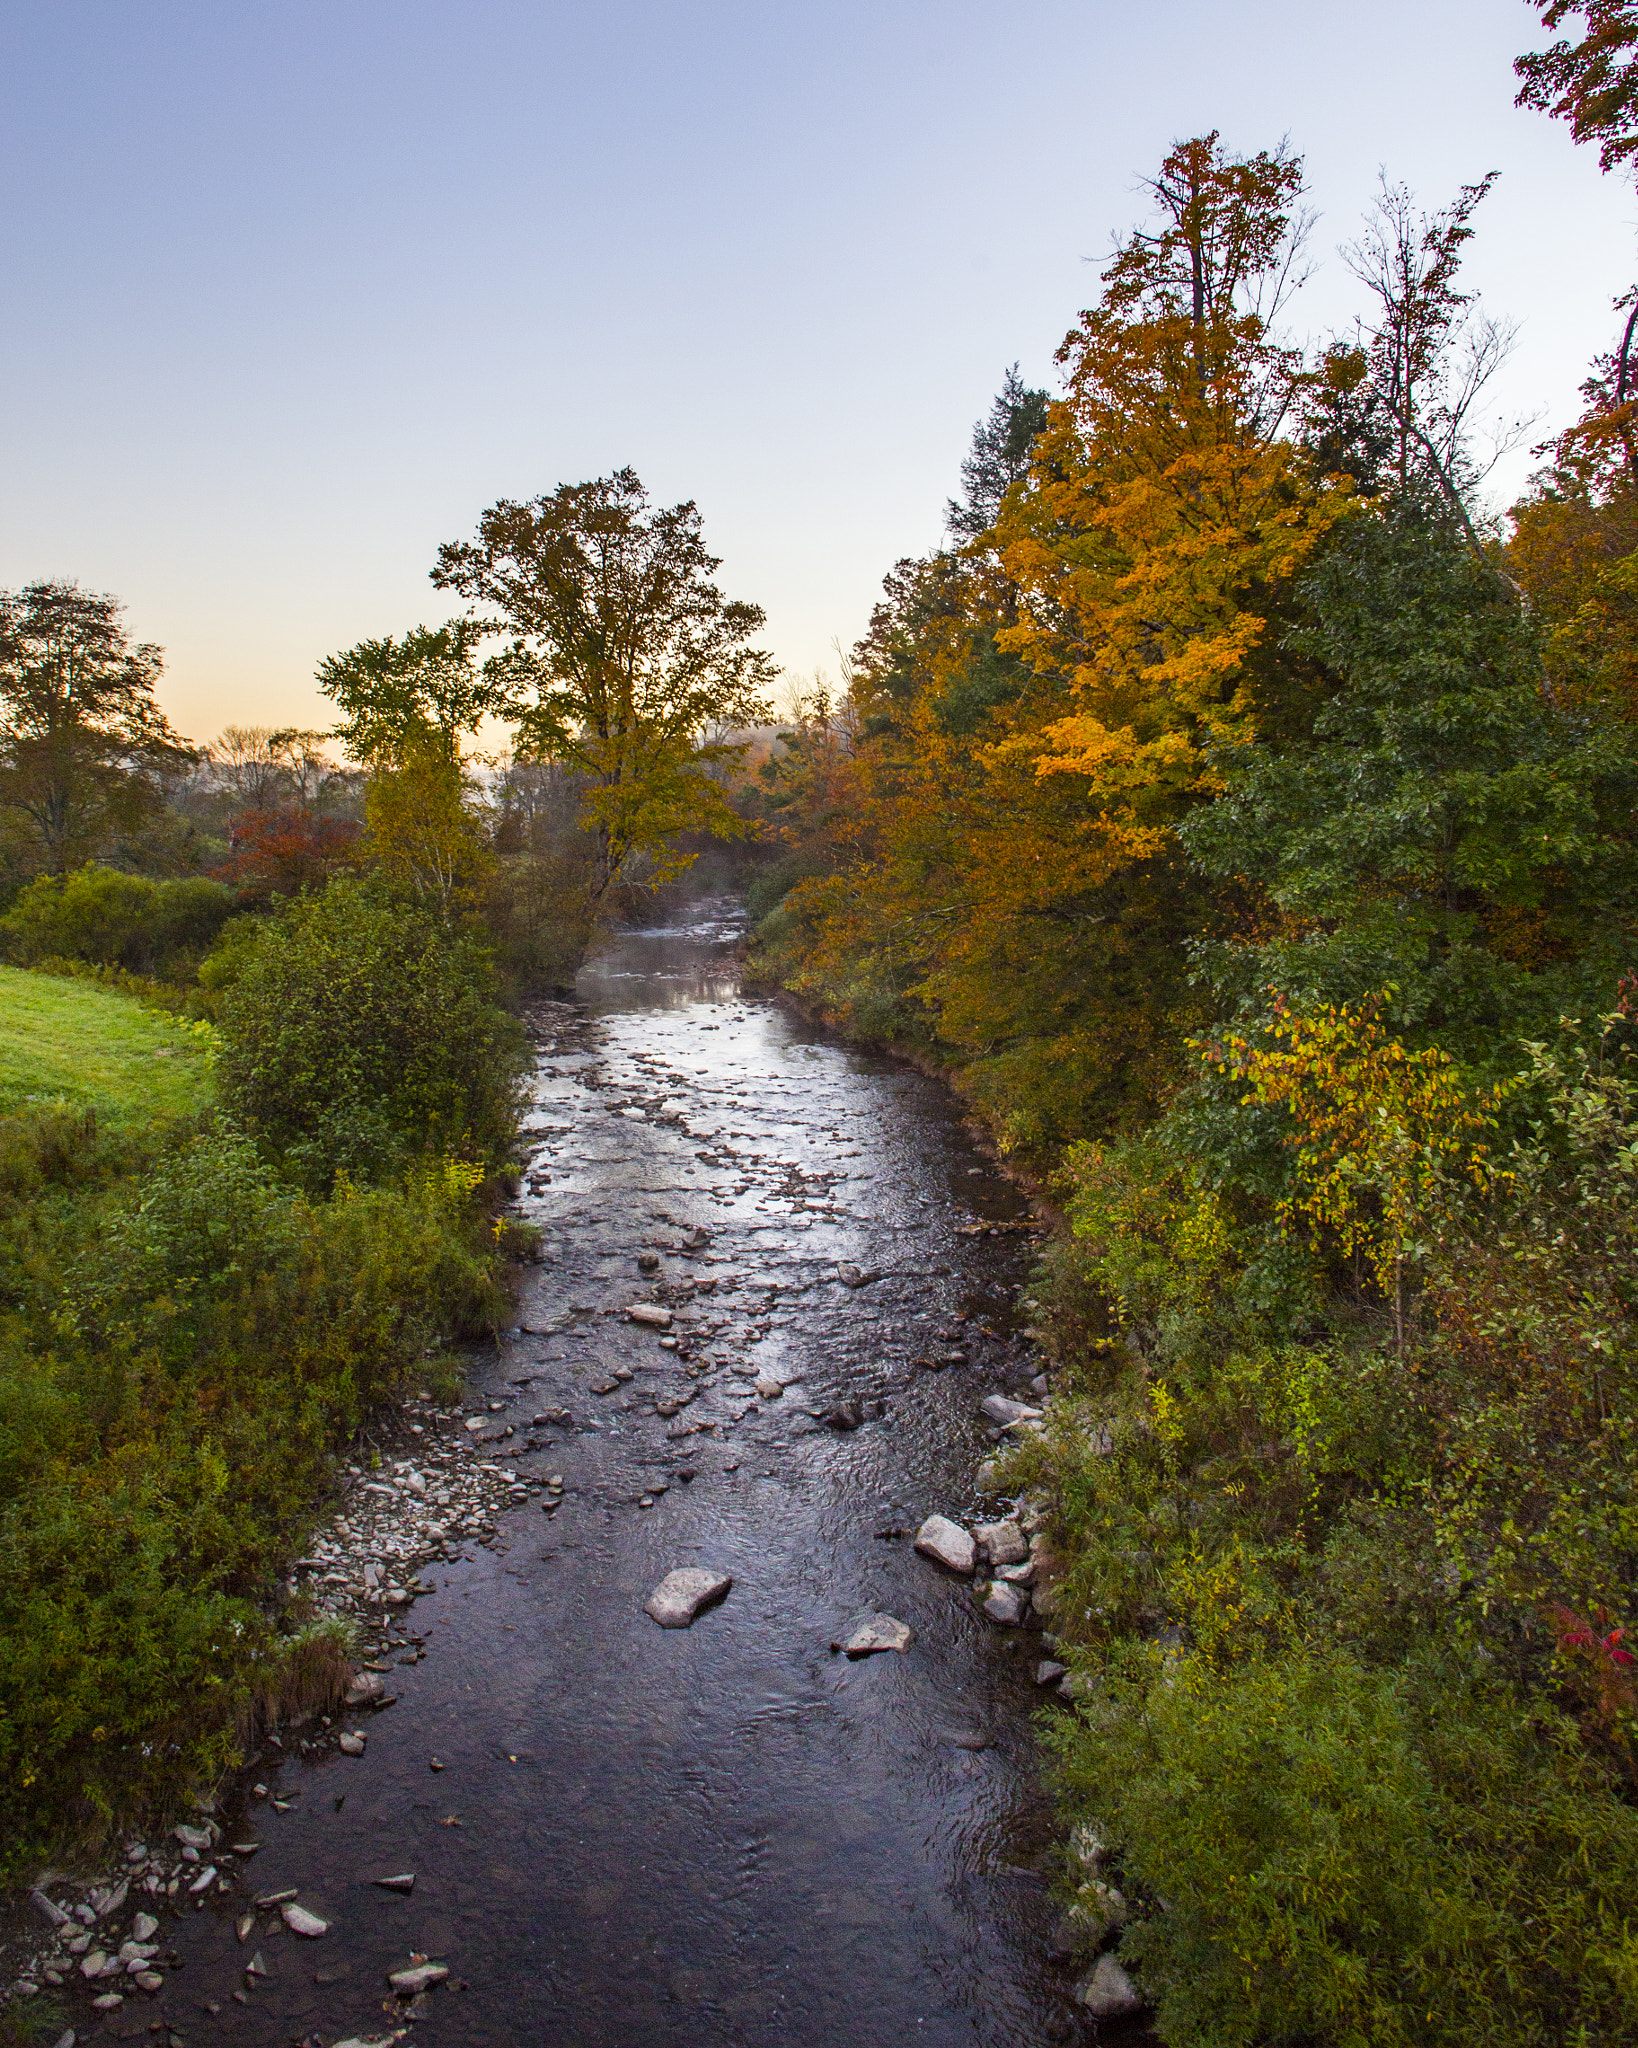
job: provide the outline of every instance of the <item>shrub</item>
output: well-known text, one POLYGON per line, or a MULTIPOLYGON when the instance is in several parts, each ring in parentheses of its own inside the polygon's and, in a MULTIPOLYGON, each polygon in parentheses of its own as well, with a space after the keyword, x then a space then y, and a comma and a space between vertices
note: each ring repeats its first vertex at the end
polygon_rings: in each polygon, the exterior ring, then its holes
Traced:
POLYGON ((497 1003, 493 971, 484 949, 422 908, 384 899, 352 880, 338 880, 322 895, 297 899, 279 911, 221 1002, 219 1022, 223 1040, 218 1076, 223 1101, 234 1118, 267 1145, 286 1171, 309 1187, 327 1187, 339 1172, 372 1177, 415 1155, 457 1152, 495 1169, 504 1161, 512 1139, 523 1059, 522 1033, 497 1003))
POLYGON ((1486 2041, 1539 2048, 1566 2041, 1626 2039, 1638 1948, 1626 1916, 1638 1870, 1638 1817, 1562 1722, 1519 1711, 1503 1689, 1462 1671, 1455 1660, 1414 1660, 1404 1674, 1369 1670, 1349 1655, 1311 1647, 1223 1671, 1198 1658, 1141 1657, 1080 1723, 1060 1723, 1055 1740, 1067 1802, 1117 1851, 1124 1887, 1150 1906, 1122 1944, 1157 2003, 1165 2038, 1206 2048, 1325 2042, 1403 2048, 1486 2041))
POLYGON ((494 1281, 495 1238, 473 1200, 478 1169, 452 1161, 424 1161, 394 1187, 340 1186, 331 1200, 314 1200, 278 1182, 246 1139, 223 1127, 183 1134, 137 1178, 108 1184, 103 1160, 76 1191, 56 1120, 41 1120, 35 1143, 9 1132, 0 1120, 0 1156, 33 1224, 27 1273, 0 1313, 0 1837, 14 1861, 67 1831, 91 1836, 217 1770, 232 1757, 235 1725, 247 1708, 302 1681, 268 1614, 272 1581, 328 1477, 330 1452, 375 1403, 427 1371, 428 1351, 447 1335, 493 1323, 503 1299, 494 1281))
POLYGON ((234 909, 233 891, 206 878, 155 881, 90 863, 70 875, 36 877, 0 921, 0 931, 9 957, 24 965, 55 959, 78 961, 173 979, 189 979, 234 909))

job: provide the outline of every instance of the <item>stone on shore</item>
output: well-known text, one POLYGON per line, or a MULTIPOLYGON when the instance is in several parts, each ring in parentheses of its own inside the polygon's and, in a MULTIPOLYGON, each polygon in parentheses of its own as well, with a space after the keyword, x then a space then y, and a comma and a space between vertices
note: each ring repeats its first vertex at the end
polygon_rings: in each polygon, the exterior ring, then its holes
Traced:
POLYGON ((357 1673, 350 1682, 344 1696, 344 1703, 348 1708, 377 1703, 383 1696, 386 1689, 384 1679, 380 1674, 366 1670, 357 1673))
POLYGON ((308 1938, 317 1938, 327 1933, 328 1923, 294 1902, 282 1906, 281 1916, 286 1926, 293 1933, 308 1938))
POLYGON ((831 1646, 855 1660, 882 1652, 905 1652, 913 1639, 913 1632, 907 1624, 888 1614, 867 1610, 855 1616, 831 1646))
POLYGON ((1005 1428, 1021 1421, 1041 1419, 1043 1412, 1039 1407, 1020 1402, 1002 1394, 994 1393, 985 1397, 981 1404, 981 1412, 990 1421, 1005 1428))
POLYGON ((1004 1626, 1015 1626, 1022 1622, 1028 1605, 1028 1596, 1025 1589, 1002 1582, 997 1582, 991 1586, 983 1602, 983 1612, 991 1621, 1004 1626))
POLYGON ((359 1733, 349 1731, 341 1734, 339 1738, 339 1747, 344 1754, 356 1757, 362 1756, 365 1752, 367 1738, 359 1733))
POLYGON ((974 1538, 967 1530, 943 1515, 935 1514, 928 1517, 917 1531, 914 1546, 917 1552, 964 1576, 970 1576, 975 1569, 977 1554, 974 1538))
POLYGON ((1090 1978, 1078 1989, 1076 1996, 1084 2008, 1095 2018, 1106 2019, 1128 2016, 1140 2010, 1142 2002, 1129 1976, 1114 1957, 1106 1956, 1100 1959, 1090 1978))
POLYGON ((686 1629, 703 1609, 721 1600, 732 1587, 732 1575, 698 1567, 676 1569, 668 1574, 653 1591, 645 1604, 646 1611, 661 1627, 686 1629))
POLYGON ((1009 1518, 990 1523, 975 1525, 972 1534, 979 1548, 993 1566, 1011 1566, 1025 1563, 1030 1553, 1021 1525, 1016 1519, 1009 1518))
POLYGON ((658 1304, 639 1302, 628 1306, 626 1313, 629 1320, 650 1327, 669 1332, 672 1326, 673 1318, 670 1310, 658 1304))

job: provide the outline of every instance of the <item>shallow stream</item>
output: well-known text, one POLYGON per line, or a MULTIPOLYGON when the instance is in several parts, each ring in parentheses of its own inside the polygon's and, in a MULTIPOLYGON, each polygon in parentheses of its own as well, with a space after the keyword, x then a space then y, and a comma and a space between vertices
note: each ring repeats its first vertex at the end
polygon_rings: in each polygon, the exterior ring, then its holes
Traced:
MULTIPOLYGON (((423 1574, 437 1589, 413 1609, 425 1654, 393 1671, 394 1708, 368 1717, 368 1753, 257 1765, 287 1809, 227 1817, 229 1841, 254 1826, 253 1890, 291 1888, 331 1925, 318 1942, 256 1931, 269 1975, 249 1987, 226 1898, 175 1923, 184 1967, 165 1989, 165 2020, 184 2039, 250 2048, 387 2033, 405 2020, 384 1979, 416 1952, 449 1963, 451 1979, 416 2004, 415 2036, 456 2048, 658 2048, 658 2044, 986 2048, 1072 2038, 1071 1977, 1046 1959, 1055 1910, 1044 1878, 1050 1841, 1032 1732, 1038 1635, 993 1627, 975 1611, 970 1586, 914 1555, 909 1535, 929 1511, 971 1515, 985 1392, 1021 1390, 1032 1370, 1016 1297, 1032 1247, 1021 1199, 973 1146, 946 1091, 905 1066, 853 1050, 738 988, 733 907, 719 902, 661 929, 628 933, 583 972, 576 1003, 543 1006, 523 1214, 545 1230, 545 1263, 530 1269, 515 1333, 476 1362, 466 1406, 524 1431, 541 1410, 566 1409, 574 1425, 537 1431, 519 1473, 564 1480, 555 1513, 534 1497, 497 1517, 497 1538, 423 1574), (732 1573, 731 1593, 686 1631, 657 1628, 643 1602, 666 1571, 698 1563, 732 1573), (889 1611, 915 1630, 910 1651, 850 1662, 830 1648, 843 1623, 866 1607, 889 1611), (675 1304, 677 1351, 622 1311, 656 1290, 675 1304), (849 1431, 815 1417, 851 1399, 868 1417, 849 1431), (373 1880, 414 1872, 407 1897, 373 1880)), ((96 2037, 148 2033, 156 2007, 137 1999, 96 2037)))

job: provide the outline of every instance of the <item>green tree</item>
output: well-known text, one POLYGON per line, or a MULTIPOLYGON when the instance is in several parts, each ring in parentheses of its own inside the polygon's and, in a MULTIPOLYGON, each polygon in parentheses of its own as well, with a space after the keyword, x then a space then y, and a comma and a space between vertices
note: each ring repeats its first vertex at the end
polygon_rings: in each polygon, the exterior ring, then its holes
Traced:
POLYGON ((495 688, 533 696, 516 714, 518 752, 569 766, 583 781, 585 816, 597 844, 590 891, 595 901, 646 857, 652 877, 677 872, 689 862, 667 845, 683 829, 739 838, 751 828, 729 803, 720 774, 741 752, 728 733, 772 716, 765 694, 778 672, 769 654, 749 644, 765 621, 760 607, 726 599, 711 579, 720 562, 704 549, 699 511, 691 501, 657 510, 630 468, 523 503, 502 500, 482 514, 476 540, 442 546, 432 580, 484 608, 483 622, 510 635, 508 648, 484 666, 495 688))
POLYGON ((1268 985, 1345 1003, 1394 983, 1396 1023, 1436 1031, 1443 1046, 1478 1059, 1497 1051, 1497 1033, 1549 1025, 1562 1003, 1597 997, 1590 987, 1574 994, 1577 961, 1606 973, 1632 938, 1638 903, 1631 881, 1630 818, 1638 766, 1627 730, 1555 708, 1543 687, 1542 635, 1508 588, 1475 556, 1455 522, 1405 505, 1387 517, 1354 519, 1301 587, 1312 619, 1290 638, 1333 682, 1308 736, 1290 745, 1224 746, 1215 757, 1222 793, 1179 827, 1187 852, 1210 877, 1260 891, 1272 912, 1259 938, 1226 957, 1225 980, 1259 1003, 1268 985))
POLYGON ((321 689, 345 715, 335 732, 353 759, 372 769, 392 764, 411 746, 419 750, 431 738, 453 757, 459 756, 462 735, 476 732, 486 717, 507 715, 517 708, 512 692, 494 676, 479 670, 475 655, 487 629, 469 620, 455 620, 437 629, 413 628, 401 638, 368 639, 322 662, 316 674, 321 689))
POLYGON ((0 804, 24 821, 43 867, 57 875, 103 848, 115 834, 134 829, 163 806, 162 776, 197 758, 187 743, 174 732, 154 698, 163 665, 161 648, 151 643, 132 644, 120 624, 121 604, 111 595, 87 592, 71 581, 49 581, 0 592, 0 804))

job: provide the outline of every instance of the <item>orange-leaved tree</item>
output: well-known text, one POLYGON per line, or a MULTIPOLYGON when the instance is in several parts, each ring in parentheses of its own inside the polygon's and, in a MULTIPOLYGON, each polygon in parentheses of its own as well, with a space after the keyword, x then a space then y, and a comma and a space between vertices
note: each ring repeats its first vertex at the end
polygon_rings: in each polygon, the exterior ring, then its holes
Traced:
POLYGON ((1316 370, 1277 337, 1276 318, 1298 271, 1303 234, 1300 161, 1283 150, 1238 158, 1224 151, 1215 132, 1175 146, 1151 184, 1160 223, 1121 242, 1103 273, 1104 292, 1059 348, 1067 387, 1037 444, 1029 487, 1008 494, 998 526, 1002 560, 1021 591, 1020 620, 1001 637, 1034 668, 1063 677, 1073 706, 1047 729, 1036 752, 1038 773, 1086 775, 1113 851, 1141 861, 1159 850, 1177 805, 1210 788, 1209 749, 1258 734, 1260 701, 1276 665, 1267 661, 1269 621, 1295 576, 1351 501, 1347 479, 1323 474, 1289 433, 1339 358, 1316 370))

